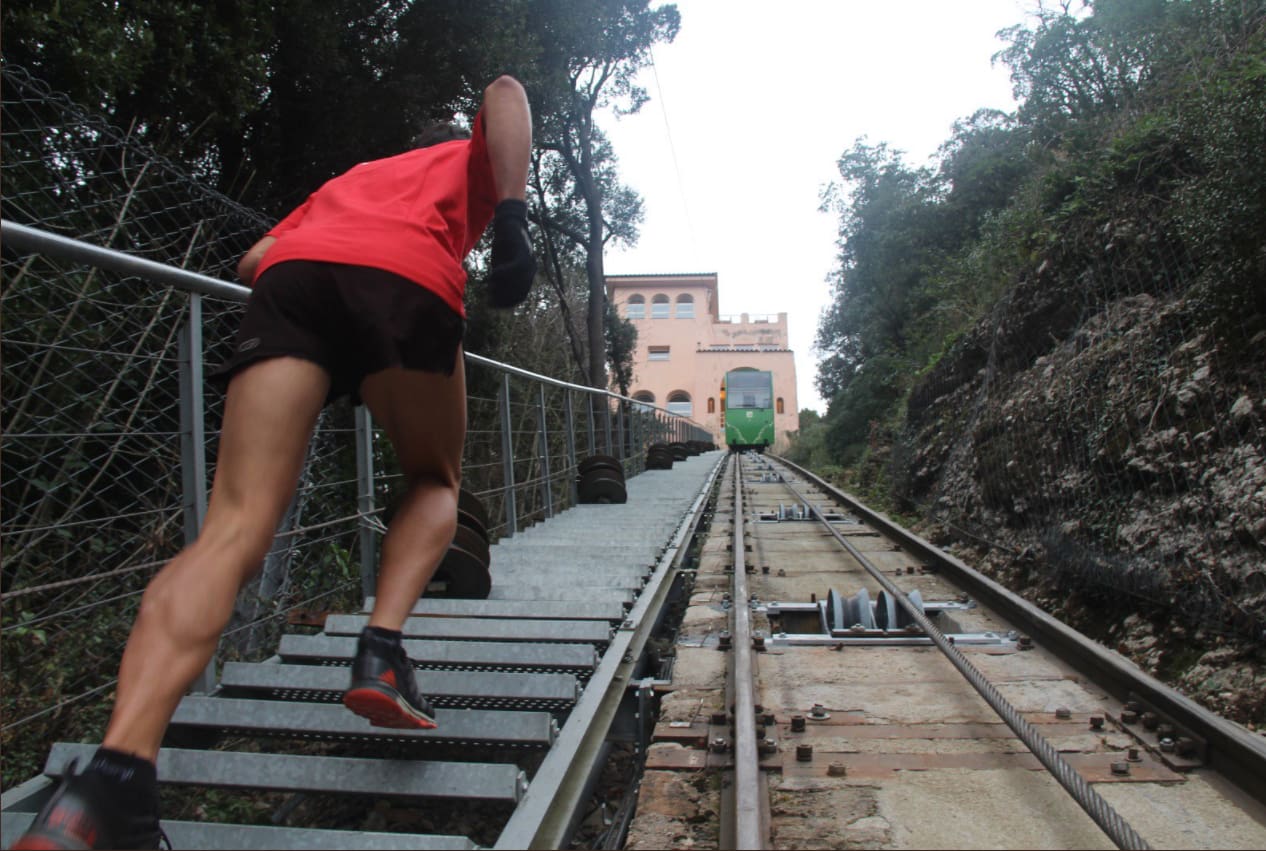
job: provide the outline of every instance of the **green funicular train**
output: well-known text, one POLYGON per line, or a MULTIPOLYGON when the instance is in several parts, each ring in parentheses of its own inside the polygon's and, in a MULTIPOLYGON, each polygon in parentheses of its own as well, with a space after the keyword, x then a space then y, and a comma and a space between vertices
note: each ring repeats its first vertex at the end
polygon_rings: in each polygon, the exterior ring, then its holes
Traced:
POLYGON ((745 368, 727 371, 721 390, 721 414, 725 432, 725 441, 731 451, 755 450, 762 453, 774 442, 774 405, 772 372, 745 368))

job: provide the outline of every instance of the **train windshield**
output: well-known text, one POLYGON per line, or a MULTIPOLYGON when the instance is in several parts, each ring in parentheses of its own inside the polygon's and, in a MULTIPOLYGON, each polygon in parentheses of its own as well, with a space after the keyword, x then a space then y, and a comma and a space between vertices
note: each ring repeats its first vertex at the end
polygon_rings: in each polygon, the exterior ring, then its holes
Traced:
POLYGON ((769 372, 752 371, 748 372, 730 372, 727 379, 726 406, 732 409, 767 409, 772 407, 772 395, 771 378, 769 372))

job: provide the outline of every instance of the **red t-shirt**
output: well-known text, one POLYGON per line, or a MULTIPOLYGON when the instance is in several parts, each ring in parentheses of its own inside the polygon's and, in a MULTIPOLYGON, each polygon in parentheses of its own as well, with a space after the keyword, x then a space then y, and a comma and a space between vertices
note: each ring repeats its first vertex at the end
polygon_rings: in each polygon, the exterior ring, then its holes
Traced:
POLYGON ((476 118, 470 140, 457 140, 358 165, 327 182, 266 234, 278 240, 267 250, 256 271, 256 278, 272 265, 289 260, 323 261, 373 267, 396 273, 436 293, 459 315, 465 316, 463 301, 466 274, 462 264, 493 216, 496 200, 481 111, 476 118))

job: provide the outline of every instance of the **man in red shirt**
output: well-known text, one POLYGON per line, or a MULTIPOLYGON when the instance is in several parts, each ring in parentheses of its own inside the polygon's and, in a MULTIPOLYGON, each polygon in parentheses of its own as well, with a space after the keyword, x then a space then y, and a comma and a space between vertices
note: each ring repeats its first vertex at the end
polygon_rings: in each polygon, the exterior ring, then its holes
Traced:
POLYGON ((401 627, 434 572, 455 532, 466 404, 461 342, 464 325, 464 260, 491 220, 493 235, 488 285, 492 305, 510 308, 527 296, 536 268, 526 224, 525 191, 531 144, 531 111, 522 85, 506 75, 489 84, 469 140, 458 139, 357 166, 323 185, 246 253, 238 273, 254 289, 236 341, 236 353, 222 371, 228 387, 214 484, 203 529, 149 584, 122 658, 114 710, 101 747, 83 774, 71 771, 15 848, 159 847, 155 762, 164 733, 181 697, 210 661, 242 585, 259 570, 299 477, 319 412, 327 402, 347 394, 364 403, 391 440, 409 487, 383 541, 375 606, 360 640, 344 704, 376 725, 399 728, 435 728, 434 711, 420 691, 401 643, 401 627))

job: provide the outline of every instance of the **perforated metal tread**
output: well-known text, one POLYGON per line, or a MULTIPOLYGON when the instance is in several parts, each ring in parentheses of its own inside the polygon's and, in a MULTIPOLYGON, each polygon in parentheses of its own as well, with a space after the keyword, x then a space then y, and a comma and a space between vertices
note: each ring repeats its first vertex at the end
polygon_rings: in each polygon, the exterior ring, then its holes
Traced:
MULTIPOLYGON (((625 608, 620 602, 606 600, 584 601, 532 600, 480 600, 425 598, 416 603, 412 610, 412 615, 425 615, 482 618, 518 618, 564 620, 605 620, 618 622, 623 619, 625 608)), ((375 598, 369 596, 362 607, 362 613, 368 614, 373 609, 375 598)))
MULTIPOLYGON (((196 750, 164 748, 157 760, 158 774, 164 784, 290 792, 341 793, 412 798, 456 798, 516 802, 526 788, 526 775, 514 764, 443 762, 402 759, 384 760, 380 759, 196 750)), ((59 779, 72 758, 85 765, 96 751, 96 745, 62 743, 54 744, 43 773, 59 779)))
MULTIPOLYGON (((417 834, 310 829, 163 820, 162 827, 170 839, 173 848, 222 849, 262 849, 268 851, 302 848, 317 851, 337 851, 342 848, 351 851, 391 851, 395 849, 420 849, 424 851, 470 851, 479 847, 466 837, 417 834)), ((34 813, 5 811, 0 822, 0 830, 5 840, 5 847, 29 827, 34 818, 34 813)))
POLYGON ((522 746, 547 746, 553 741, 555 725, 549 713, 470 709, 466 710, 438 709, 436 713, 437 730, 399 730, 374 727, 339 704, 190 696, 183 699, 172 718, 172 726, 210 729, 228 732, 273 735, 295 738, 372 741, 398 740, 422 743, 432 741, 487 745, 522 746))
POLYGON ((544 599, 553 600, 571 600, 589 602, 596 600, 606 600, 633 601, 643 584, 632 580, 623 581, 617 586, 603 586, 595 585, 583 587, 565 584, 544 584, 540 581, 533 582, 507 577, 500 577, 494 574, 489 599, 496 600, 528 601, 544 599))
MULTIPOLYGON (((454 672, 432 671, 419 674, 420 689, 436 707, 460 709, 470 708, 562 711, 574 703, 580 687, 575 677, 567 674, 525 674, 486 672, 454 672)), ((351 680, 348 666, 260 663, 227 663, 222 671, 221 688, 227 695, 238 697, 258 697, 265 694, 274 699, 292 699, 324 702, 339 701, 351 680)), ((332 642, 353 642, 347 659, 355 652, 355 639, 329 639, 313 642, 314 637, 306 640, 314 650, 325 649, 332 642)), ((283 640, 283 657, 287 647, 294 647, 294 642, 283 640)))
POLYGON ((477 671, 482 670, 568 672, 583 676, 592 672, 598 657, 595 647, 590 644, 560 643, 505 643, 466 641, 435 641, 424 639, 405 639, 405 649, 416 668, 477 671))
MULTIPOLYGON (((428 639, 454 641, 490 641, 605 644, 610 638, 610 624, 598 621, 561 621, 518 619, 495 620, 412 616, 407 618, 402 628, 402 634, 407 639, 428 639)), ((324 630, 327 635, 358 635, 368 623, 368 615, 330 615, 326 620, 324 630)))

